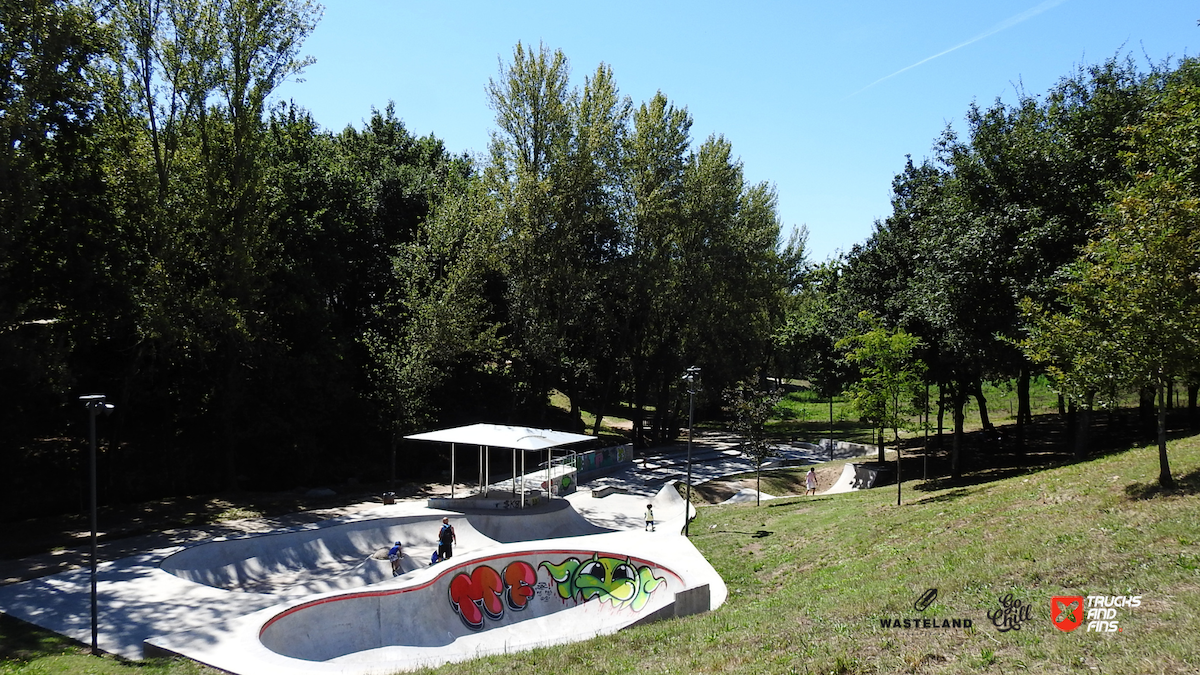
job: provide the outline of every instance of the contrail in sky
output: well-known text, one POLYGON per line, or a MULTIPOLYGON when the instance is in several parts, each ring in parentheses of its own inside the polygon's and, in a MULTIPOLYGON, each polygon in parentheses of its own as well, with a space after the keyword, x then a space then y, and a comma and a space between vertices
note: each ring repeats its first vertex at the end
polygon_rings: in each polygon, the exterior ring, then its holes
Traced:
POLYGON ((847 98, 854 96, 878 84, 935 59, 965 47, 1023 22, 1067 1, 1068 0, 1046 0, 1033 8, 1000 22, 986 31, 955 46, 910 65, 871 83, 859 90, 851 94, 847 98))

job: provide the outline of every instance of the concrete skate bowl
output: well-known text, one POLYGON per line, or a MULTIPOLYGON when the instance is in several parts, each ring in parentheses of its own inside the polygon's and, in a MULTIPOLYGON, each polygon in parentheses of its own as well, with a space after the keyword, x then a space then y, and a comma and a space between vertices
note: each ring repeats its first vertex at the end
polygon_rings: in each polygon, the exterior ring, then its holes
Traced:
POLYGON ((277 655, 309 661, 413 667, 584 639, 618 630, 632 624, 710 610, 709 586, 687 587, 680 574, 658 563, 610 550, 565 547, 560 549, 511 550, 445 566, 433 579, 411 581, 408 587, 342 593, 293 604, 264 621, 258 635, 262 644, 277 655))
POLYGON ((392 578, 390 562, 380 553, 397 541, 403 542, 405 555, 401 562, 401 572, 408 573, 427 567, 437 545, 436 538, 442 516, 449 516, 458 538, 454 551, 460 554, 498 544, 599 533, 606 531, 590 523, 563 502, 557 501, 538 509, 507 513, 436 513, 412 516, 327 521, 319 526, 225 540, 217 540, 185 549, 166 558, 160 566, 164 571, 186 580, 226 590, 297 597, 367 586, 392 578))

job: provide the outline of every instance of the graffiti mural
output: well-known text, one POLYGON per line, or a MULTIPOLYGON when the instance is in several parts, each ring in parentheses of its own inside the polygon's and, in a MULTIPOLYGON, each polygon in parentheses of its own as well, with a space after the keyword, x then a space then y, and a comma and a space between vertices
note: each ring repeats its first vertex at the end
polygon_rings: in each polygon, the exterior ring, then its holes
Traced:
POLYGON ((524 610, 534 593, 533 587, 536 582, 536 571, 528 562, 514 561, 504 568, 503 574, 496 572, 492 567, 485 565, 477 567, 469 574, 459 573, 451 581, 449 587, 449 599, 452 606, 467 626, 473 630, 483 629, 485 616, 495 621, 504 617, 505 606, 514 611, 524 610))
POLYGON ((581 561, 576 558, 570 558, 557 565, 549 562, 542 563, 557 586, 558 595, 564 599, 574 598, 582 603, 597 597, 601 603, 611 603, 617 610, 626 607, 639 612, 648 602, 652 593, 666 580, 654 576, 653 571, 647 566, 637 566, 628 559, 601 557, 597 554, 591 560, 581 561))
POLYGON ((524 560, 511 561, 500 573, 490 565, 479 565, 469 572, 460 572, 451 579, 448 590, 450 604, 466 626, 475 631, 483 630, 487 619, 497 621, 504 618, 506 611, 523 611, 534 600, 548 602, 557 596, 560 602, 571 600, 581 604, 595 599, 616 609, 629 609, 636 612, 644 608, 655 591, 666 584, 666 579, 656 576, 650 567, 633 563, 629 558, 602 557, 598 553, 586 560, 570 557, 557 564, 547 561, 540 563, 550 577, 550 583, 538 582, 538 569, 524 560))

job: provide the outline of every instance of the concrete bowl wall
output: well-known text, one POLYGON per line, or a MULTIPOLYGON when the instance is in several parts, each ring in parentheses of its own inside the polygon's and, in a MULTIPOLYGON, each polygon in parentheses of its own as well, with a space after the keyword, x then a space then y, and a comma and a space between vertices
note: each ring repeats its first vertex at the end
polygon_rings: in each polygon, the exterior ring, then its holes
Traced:
POLYGON ((166 558, 159 566, 165 571, 186 580, 226 590, 283 595, 291 597, 367 586, 392 578, 389 561, 371 557, 401 540, 405 554, 400 568, 405 573, 429 566, 443 515, 449 517, 458 537, 454 550, 459 555, 498 544, 567 537, 606 532, 583 518, 562 499, 535 510, 460 514, 433 513, 415 516, 376 518, 351 521, 333 520, 322 526, 210 542, 190 547, 166 558))
MULTIPOLYGON (((263 645, 279 655, 310 661, 327 661, 354 653, 389 647, 436 648, 448 646, 463 638, 491 631, 502 632, 505 649, 516 649, 586 637, 614 631, 648 617, 659 616, 674 603, 676 594, 685 590, 683 580, 674 571, 650 561, 611 551, 566 548, 507 552, 444 565, 434 577, 406 587, 336 594, 295 604, 266 621, 258 634, 263 645), (564 566, 575 568, 564 583, 557 582, 551 573, 564 574, 564 566), (561 612, 571 612, 570 620, 541 620, 561 612), (598 590, 597 579, 613 593, 598 590), (602 571, 601 577, 585 574, 589 571, 602 571)), ((708 611, 707 600, 700 611, 708 611)))

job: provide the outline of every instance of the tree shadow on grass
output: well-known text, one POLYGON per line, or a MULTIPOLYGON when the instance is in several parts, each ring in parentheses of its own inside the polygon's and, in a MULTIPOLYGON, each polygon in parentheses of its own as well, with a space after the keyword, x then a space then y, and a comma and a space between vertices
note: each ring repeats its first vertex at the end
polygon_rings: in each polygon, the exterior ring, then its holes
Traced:
POLYGON ((0 614, 0 661, 24 661, 45 656, 76 652, 83 649, 84 645, 72 639, 4 614, 0 614))
POLYGON ((716 534, 720 533, 748 535, 753 538, 764 538, 770 536, 775 533, 773 531, 759 530, 755 532, 751 532, 731 530, 718 530, 714 529, 714 530, 703 532, 705 534, 716 534))
POLYGON ((1164 489, 1157 481, 1149 483, 1133 483, 1125 487, 1124 491, 1127 497, 1132 500, 1148 500, 1162 497, 1192 495, 1200 494, 1200 468, 1176 478, 1176 486, 1171 489, 1164 489))
POLYGON ((963 488, 956 488, 941 494, 920 499, 916 503, 920 504, 946 502, 952 502, 967 496, 971 495, 974 491, 963 488))

